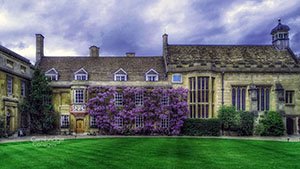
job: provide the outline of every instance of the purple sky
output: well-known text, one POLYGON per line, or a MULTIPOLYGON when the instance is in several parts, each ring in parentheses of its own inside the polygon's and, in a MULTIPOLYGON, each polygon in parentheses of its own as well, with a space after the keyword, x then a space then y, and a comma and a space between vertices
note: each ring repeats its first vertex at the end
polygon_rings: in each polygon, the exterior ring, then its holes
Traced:
POLYGON ((226 0, 148 0, 139 0, 133 1, 121 0, 65 0, 34 1, 30 0, 0 0, 0 44, 28 58, 33 62, 35 61, 35 33, 42 33, 45 38, 45 56, 84 56, 89 54, 89 47, 93 45, 100 47, 100 55, 123 55, 127 52, 136 52, 136 55, 159 56, 162 52, 162 34, 167 33, 169 37, 169 44, 271 44, 271 37, 270 32, 277 24, 278 17, 291 28, 290 33, 290 46, 295 53, 300 53, 300 0, 254 0, 250 1, 226 0))

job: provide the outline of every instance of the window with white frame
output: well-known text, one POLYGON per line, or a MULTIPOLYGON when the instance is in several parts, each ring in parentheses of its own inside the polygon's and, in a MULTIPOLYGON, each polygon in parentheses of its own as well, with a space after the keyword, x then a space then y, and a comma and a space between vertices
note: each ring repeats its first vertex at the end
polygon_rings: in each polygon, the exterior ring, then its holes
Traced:
POLYGON ((161 127, 164 128, 169 128, 169 120, 170 122, 169 117, 164 117, 162 118, 161 119, 161 127))
POLYGON ((26 86, 25 82, 21 81, 21 96, 24 97, 26 96, 25 89, 26 91, 26 86))
POLYGON ((75 103, 79 104, 77 103, 81 104, 79 103, 84 103, 84 89, 75 89, 74 94, 75 103))
POLYGON ((165 93, 163 94, 162 94, 161 98, 161 102, 162 106, 168 106, 169 104, 169 96, 165 93))
POLYGON ((138 106, 143 106, 143 93, 139 93, 135 94, 135 105, 138 106))
POLYGON ((83 68, 80 69, 74 73, 75 77, 75 80, 88 80, 88 72, 83 68))
POLYGON ((135 121, 136 127, 136 128, 140 127, 144 127, 144 117, 140 115, 141 116, 137 116, 135 121))
POLYGON ((123 94, 119 92, 118 92, 114 95, 115 105, 118 106, 123 106, 123 94))
POLYGON ((13 95, 13 78, 11 77, 7 77, 7 94, 11 95, 12 93, 13 95))
POLYGON ((159 78, 158 74, 159 73, 154 70, 154 69, 150 69, 150 70, 146 72, 146 81, 158 81, 158 76, 159 78))
POLYGON ((114 75, 114 81, 127 81, 127 73, 121 68, 115 72, 114 75))
POLYGON ((123 118, 121 117, 119 117, 116 122, 117 127, 119 128, 123 128, 123 118))
POLYGON ((61 115, 61 128, 68 128, 69 126, 69 115, 61 115))
POLYGON ((45 76, 52 81, 57 80, 58 80, 58 73, 55 68, 51 68, 51 69, 46 72, 45 71, 45 76))
POLYGON ((96 120, 96 116, 92 115, 90 117, 90 127, 92 128, 96 128, 97 126, 96 120))
POLYGON ((172 77, 172 82, 175 83, 182 83, 182 75, 180 74, 173 74, 172 77))

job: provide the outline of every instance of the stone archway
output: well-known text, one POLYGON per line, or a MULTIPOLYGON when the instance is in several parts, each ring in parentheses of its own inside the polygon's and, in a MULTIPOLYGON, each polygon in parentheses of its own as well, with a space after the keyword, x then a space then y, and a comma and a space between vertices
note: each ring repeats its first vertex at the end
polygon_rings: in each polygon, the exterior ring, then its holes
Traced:
POLYGON ((286 128, 287 134, 291 135, 294 134, 294 122, 292 118, 287 118, 286 121, 286 128))

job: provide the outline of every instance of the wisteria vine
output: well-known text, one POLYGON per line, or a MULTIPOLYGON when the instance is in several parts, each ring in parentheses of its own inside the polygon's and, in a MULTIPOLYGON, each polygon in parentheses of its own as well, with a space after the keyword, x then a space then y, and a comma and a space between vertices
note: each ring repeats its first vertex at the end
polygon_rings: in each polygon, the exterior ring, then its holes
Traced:
POLYGON ((131 135, 135 134, 150 135, 178 135, 183 124, 188 114, 188 104, 186 103, 187 95, 187 90, 182 88, 173 89, 171 88, 152 88, 150 89, 146 88, 124 87, 93 86, 88 88, 90 96, 92 97, 87 104, 89 114, 96 117, 96 121, 100 134, 125 134, 131 135), (118 92, 123 94, 123 106, 116 106, 115 104, 114 95, 118 93, 118 92), (143 106, 135 106, 135 96, 138 92, 143 94, 143 106), (135 120, 137 116, 142 116, 144 120, 144 124, 143 127, 135 127, 135 120), (163 128, 161 120, 163 118, 169 118, 169 126, 163 128), (162 105, 161 101, 163 95, 168 96, 168 105, 162 105), (120 128, 117 123, 121 117, 123 121, 123 126, 120 128))

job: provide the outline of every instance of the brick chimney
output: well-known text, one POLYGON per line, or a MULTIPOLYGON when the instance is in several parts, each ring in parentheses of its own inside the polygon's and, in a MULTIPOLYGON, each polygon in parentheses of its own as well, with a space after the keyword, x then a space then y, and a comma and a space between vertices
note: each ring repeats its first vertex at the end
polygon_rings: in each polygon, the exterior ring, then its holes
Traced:
POLYGON ((96 46, 92 46, 88 49, 90 49, 90 57, 99 57, 99 48, 96 46))
POLYGON ((36 62, 39 62, 42 56, 43 57, 44 55, 44 36, 41 34, 36 34, 36 62))
POLYGON ((126 57, 135 57, 135 53, 133 52, 127 52, 126 55, 126 57))

